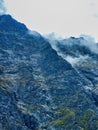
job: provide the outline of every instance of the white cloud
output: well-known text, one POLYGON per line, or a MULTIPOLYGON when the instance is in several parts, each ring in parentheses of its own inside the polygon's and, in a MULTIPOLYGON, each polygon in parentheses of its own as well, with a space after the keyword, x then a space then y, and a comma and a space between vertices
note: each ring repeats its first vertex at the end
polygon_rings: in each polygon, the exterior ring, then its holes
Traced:
POLYGON ((91 51, 97 53, 98 55, 98 44, 97 46, 98 43, 96 43, 94 38, 88 35, 82 35, 80 36, 84 37, 85 41, 81 44, 83 44, 89 48, 90 48, 91 51))
POLYGON ((94 17, 97 18, 98 18, 98 13, 93 14, 94 17))
MULTIPOLYGON (((62 57, 62 58, 66 60, 73 66, 81 62, 82 60, 82 62, 88 59, 89 58, 89 54, 84 56, 85 55, 79 54, 78 57, 74 57, 65 53, 65 54, 60 50, 57 44, 60 44, 57 42, 61 42, 59 43, 65 45, 66 43, 68 47, 68 44, 70 47, 70 45, 74 44, 72 40, 72 43, 72 44, 69 43, 71 42, 69 39, 65 39, 68 40, 68 41, 64 43, 62 42, 63 38, 62 38, 58 35, 54 33, 52 33, 50 34, 45 36, 49 41, 53 49, 56 50, 57 54, 62 57)), ((94 38, 88 35, 81 35, 79 36, 84 38, 84 39, 82 42, 80 39, 81 43, 80 44, 85 46, 91 50, 92 52, 97 53, 98 53, 98 47, 97 43, 96 43, 94 38)))
POLYGON ((6 10, 4 3, 4 1, 2 0, 0 0, 0 15, 1 15, 5 14, 6 10))
POLYGON ((90 2, 89 4, 91 7, 95 7, 95 3, 94 2, 90 2))

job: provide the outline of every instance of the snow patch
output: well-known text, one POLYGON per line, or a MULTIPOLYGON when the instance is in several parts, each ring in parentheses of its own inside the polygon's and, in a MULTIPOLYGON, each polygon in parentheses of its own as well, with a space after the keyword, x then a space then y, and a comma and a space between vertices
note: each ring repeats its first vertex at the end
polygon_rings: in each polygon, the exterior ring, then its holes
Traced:
POLYGON ((84 89, 88 90, 92 90, 92 88, 88 86, 84 86, 84 89))
POLYGON ((70 55, 66 56, 61 53, 59 53, 60 56, 67 61, 73 66, 76 64, 77 64, 81 61, 83 61, 87 59, 88 59, 89 56, 81 56, 80 54, 80 56, 76 58, 77 57, 68 56, 70 55))

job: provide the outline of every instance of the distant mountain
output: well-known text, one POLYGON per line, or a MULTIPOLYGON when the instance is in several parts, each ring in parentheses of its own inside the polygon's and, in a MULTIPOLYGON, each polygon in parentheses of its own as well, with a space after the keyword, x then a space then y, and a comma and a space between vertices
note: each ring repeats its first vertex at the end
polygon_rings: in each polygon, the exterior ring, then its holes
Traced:
POLYGON ((15 20, 9 15, 2 15, 0 18, 0 130, 97 130, 98 128, 98 61, 97 44, 93 44, 97 47, 92 48, 85 45, 88 41, 83 37, 77 38, 72 37, 68 39, 51 39, 51 37, 46 38, 38 33, 30 31, 24 24, 20 23, 15 20))

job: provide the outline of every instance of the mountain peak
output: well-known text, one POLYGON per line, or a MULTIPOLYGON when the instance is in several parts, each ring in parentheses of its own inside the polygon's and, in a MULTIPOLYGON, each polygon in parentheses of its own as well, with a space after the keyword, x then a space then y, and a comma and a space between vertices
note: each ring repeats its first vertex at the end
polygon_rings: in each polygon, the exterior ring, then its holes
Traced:
POLYGON ((1 15, 0 18, 0 32, 3 32, 1 31, 6 32, 26 32, 28 30, 26 26, 25 25, 21 23, 16 21, 12 16, 7 14, 8 15, 1 15))

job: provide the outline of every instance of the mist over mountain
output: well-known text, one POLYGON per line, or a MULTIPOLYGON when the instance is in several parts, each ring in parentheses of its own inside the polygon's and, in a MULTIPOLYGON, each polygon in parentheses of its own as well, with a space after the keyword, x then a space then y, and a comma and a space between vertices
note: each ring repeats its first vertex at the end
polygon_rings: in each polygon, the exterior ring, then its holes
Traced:
POLYGON ((47 37, 43 36, 37 32, 29 30, 23 23, 18 22, 9 15, 2 15, 0 18, 0 130, 97 130, 98 128, 98 54, 97 52, 98 48, 98 44, 93 41, 92 38, 87 38, 86 36, 82 36, 78 38, 72 37, 65 39, 59 38, 53 34, 47 37))
POLYGON ((50 43, 53 49, 57 51, 58 55, 60 55, 63 59, 68 60, 68 56, 69 57, 69 61, 68 62, 72 63, 71 60, 75 63, 76 59, 78 62, 80 57, 80 59, 83 58, 84 60, 84 54, 87 58, 88 55, 90 55, 90 53, 95 53, 97 56, 98 52, 98 43, 95 42, 94 38, 90 37, 92 36, 85 35, 81 35, 81 36, 77 38, 73 37, 66 38, 66 39, 59 36, 55 33, 52 33, 48 35, 43 36, 50 42, 50 43))
POLYGON ((0 0, 0 15, 2 15, 6 13, 6 8, 3 0, 0 0))

